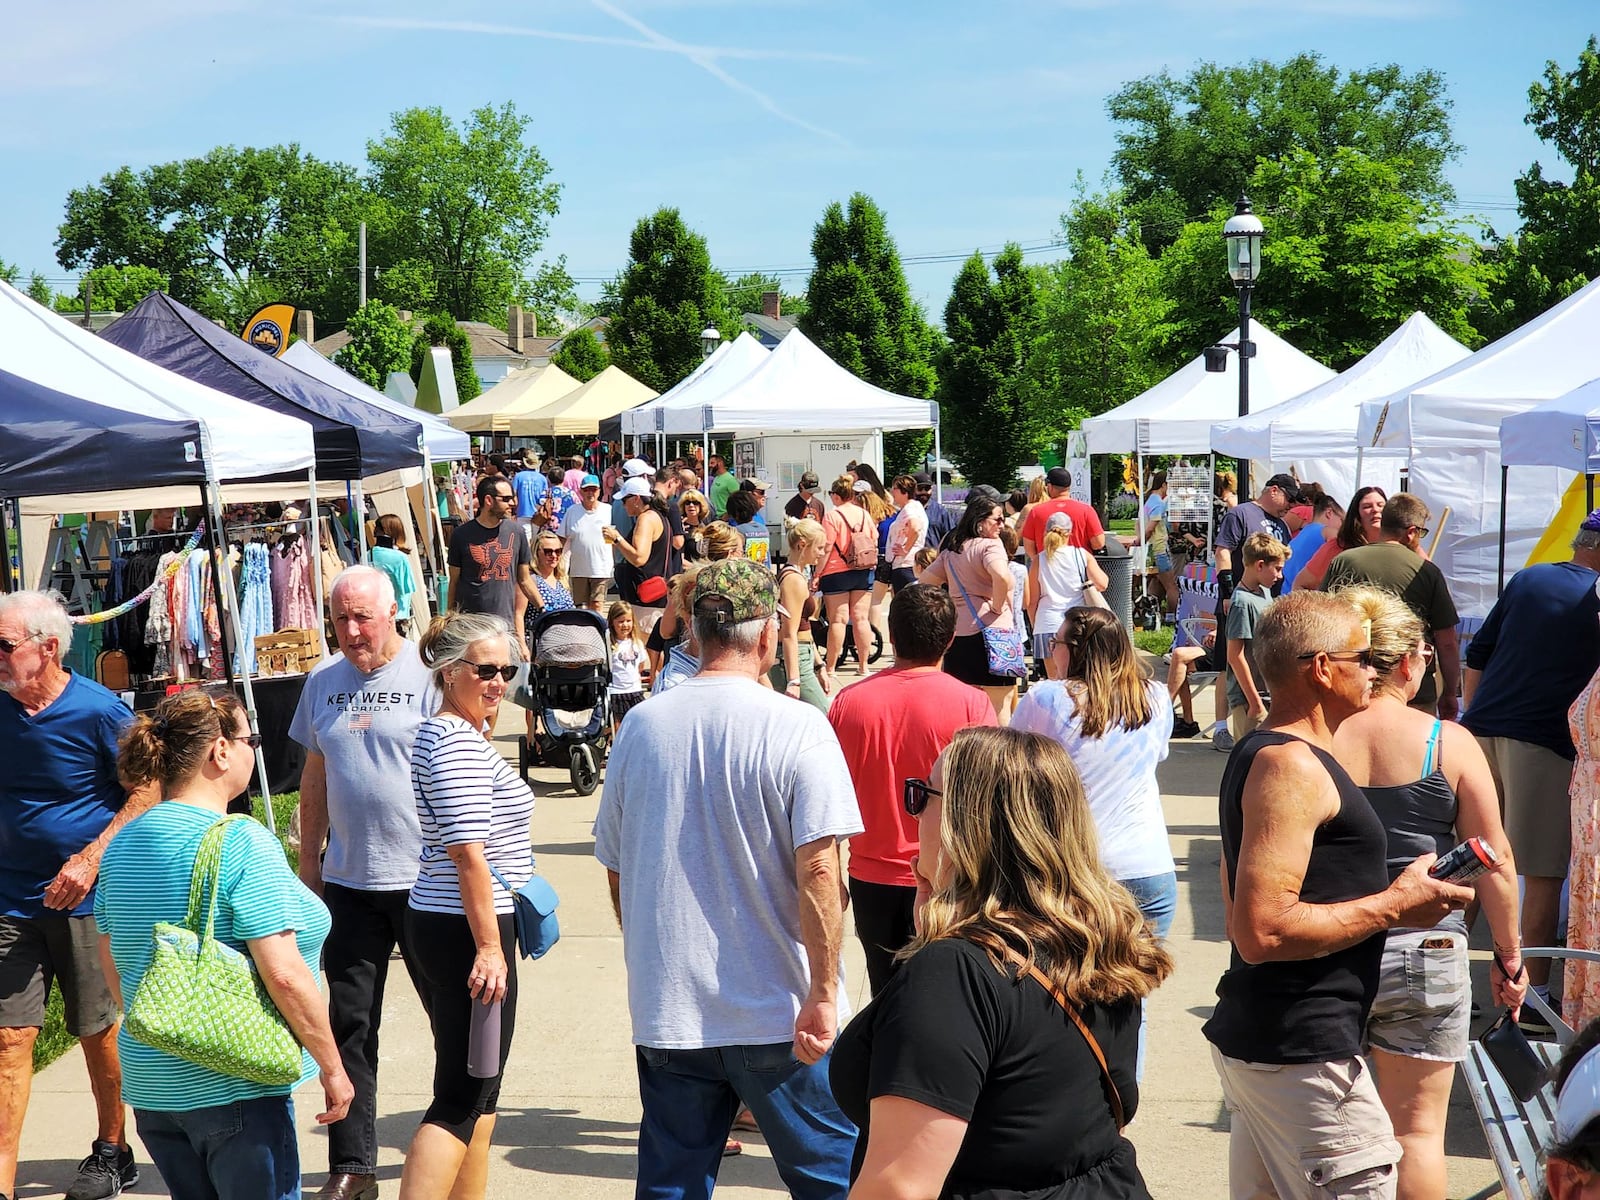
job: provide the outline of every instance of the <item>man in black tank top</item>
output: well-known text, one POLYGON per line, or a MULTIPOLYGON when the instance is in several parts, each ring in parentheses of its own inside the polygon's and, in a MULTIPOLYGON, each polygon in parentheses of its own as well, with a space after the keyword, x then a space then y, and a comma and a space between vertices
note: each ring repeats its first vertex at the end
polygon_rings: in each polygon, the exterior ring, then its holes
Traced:
POLYGON ((1204 1028, 1231 1116, 1230 1191, 1233 1198, 1393 1197, 1400 1149, 1361 1053, 1362 1029, 1377 988, 1385 931, 1398 926, 1428 927, 1473 898, 1472 890, 1428 877, 1432 854, 1416 859, 1391 885, 1388 881, 1385 829, 1362 793, 1331 755, 1333 733, 1343 720, 1366 705, 1373 674, 1367 633, 1353 607, 1324 592, 1295 592, 1271 605, 1255 630, 1255 655, 1273 701, 1264 726, 1239 741, 1229 760, 1220 789, 1223 903, 1232 950, 1230 968, 1218 984, 1218 1004, 1204 1028))

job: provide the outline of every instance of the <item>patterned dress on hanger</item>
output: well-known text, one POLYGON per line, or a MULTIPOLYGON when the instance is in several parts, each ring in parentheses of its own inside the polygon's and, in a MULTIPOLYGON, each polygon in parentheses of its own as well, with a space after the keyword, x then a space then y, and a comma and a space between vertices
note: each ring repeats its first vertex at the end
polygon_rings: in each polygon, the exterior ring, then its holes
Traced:
MULTIPOLYGON (((1570 898, 1566 945, 1571 948, 1600 951, 1600 672, 1596 673, 1569 711, 1569 727, 1577 755, 1571 782, 1571 854, 1569 878, 1570 898)), ((1564 1020, 1578 1030, 1600 1015, 1600 964, 1567 959, 1564 963, 1562 1007, 1564 1020)))

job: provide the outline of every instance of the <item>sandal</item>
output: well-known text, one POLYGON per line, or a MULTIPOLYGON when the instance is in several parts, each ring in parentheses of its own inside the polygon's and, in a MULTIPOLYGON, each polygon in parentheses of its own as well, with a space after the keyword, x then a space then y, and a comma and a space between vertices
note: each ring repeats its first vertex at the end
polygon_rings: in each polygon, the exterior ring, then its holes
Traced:
POLYGON ((741 1142, 731 1139, 727 1139, 722 1153, 722 1157, 732 1157, 741 1155, 744 1149, 741 1142))

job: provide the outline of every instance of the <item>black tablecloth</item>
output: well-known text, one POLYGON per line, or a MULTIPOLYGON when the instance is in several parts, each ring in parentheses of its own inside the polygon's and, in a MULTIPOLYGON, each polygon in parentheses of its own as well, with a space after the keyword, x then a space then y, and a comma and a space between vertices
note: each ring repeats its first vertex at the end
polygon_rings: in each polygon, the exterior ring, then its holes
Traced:
MULTIPOLYGON (((305 749, 289 736, 289 729, 304 686, 306 675, 257 677, 251 680, 256 704, 259 731, 263 737, 262 751, 273 795, 298 790, 305 749)), ((135 692, 134 711, 146 711, 155 707, 166 695, 165 689, 135 692)), ((242 684, 236 683, 233 690, 243 703, 244 698, 242 684)), ((253 791, 260 791, 259 779, 253 776, 250 785, 253 791)))

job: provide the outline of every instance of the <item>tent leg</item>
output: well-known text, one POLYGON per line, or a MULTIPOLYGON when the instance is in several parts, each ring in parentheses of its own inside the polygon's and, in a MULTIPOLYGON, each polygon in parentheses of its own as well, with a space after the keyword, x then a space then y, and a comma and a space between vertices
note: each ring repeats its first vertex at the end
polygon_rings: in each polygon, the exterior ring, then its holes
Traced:
POLYGON ((1498 537, 1497 594, 1503 592, 1505 579, 1506 533, 1506 510, 1508 486, 1508 466, 1501 464, 1500 515, 1498 537))
MULTIPOLYGON (((214 563, 213 586, 218 591, 219 619, 226 643, 228 632, 232 633, 235 646, 239 644, 240 623, 235 594, 231 586, 221 588, 220 571, 214 563)), ((213 548, 226 545, 222 535, 222 510, 215 486, 209 483, 201 486, 203 504, 207 510, 213 548)), ((276 835, 275 815, 272 808, 270 782, 268 778, 263 750, 257 746, 255 753, 257 777, 260 783, 266 827, 276 835)), ((252 734, 260 734, 259 719, 248 665, 236 680, 242 687, 248 728, 252 734)), ((230 655, 226 660, 230 689, 235 682, 230 655)), ((226 567, 226 557, 222 556, 220 565, 226 567)))
POLYGON ((941 430, 939 424, 934 425, 934 456, 933 472, 935 483, 935 498, 937 503, 943 505, 941 464, 943 460, 941 430))
MULTIPOLYGON (((9 526, 8 518, 11 500, 0 497, 0 555, 4 557, 0 565, 0 592, 9 593, 16 589, 12 572, 8 530, 9 526)), ((20 528, 19 530, 19 551, 20 549, 20 528)))
POLYGON ((1146 522, 1143 509, 1146 477, 1142 450, 1137 450, 1136 455, 1136 482, 1135 493, 1140 559, 1144 573, 1138 595, 1142 597, 1148 590, 1148 574, 1149 562, 1146 541, 1146 522))
POLYGON ((325 657, 329 655, 331 648, 326 645, 326 630, 325 583, 322 570, 320 513, 315 463, 313 462, 308 468, 310 530, 308 548, 311 563, 317 615, 316 620, 315 638, 325 657))
POLYGON ((1585 477, 1586 493, 1586 515, 1593 512, 1595 508, 1595 491, 1594 482, 1595 478, 1592 473, 1586 473, 1585 477))
POLYGON ((432 557, 435 573, 435 584, 434 610, 437 615, 444 610, 444 593, 447 589, 448 569, 448 546, 436 497, 431 464, 429 468, 427 497, 429 514, 429 527, 436 537, 436 554, 432 557))
POLYGON ((1358 445, 1356 456, 1356 472, 1355 485, 1357 490, 1360 490, 1364 463, 1364 448, 1358 445))
POLYGON ((362 481, 356 480, 354 484, 354 503, 351 511, 355 518, 357 543, 359 547, 359 562, 364 563, 369 562, 369 550, 365 517, 365 495, 362 481))

